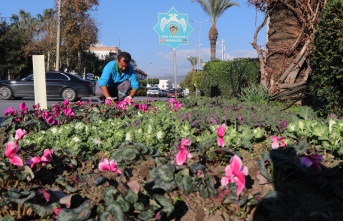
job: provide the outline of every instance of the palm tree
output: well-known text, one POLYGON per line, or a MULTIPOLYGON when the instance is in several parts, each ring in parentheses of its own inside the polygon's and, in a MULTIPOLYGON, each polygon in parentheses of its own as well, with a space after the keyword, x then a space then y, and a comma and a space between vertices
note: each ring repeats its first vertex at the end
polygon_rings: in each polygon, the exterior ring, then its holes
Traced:
POLYGON ((196 66, 198 61, 198 57, 192 56, 188 56, 187 60, 191 63, 192 67, 191 71, 193 72, 194 71, 194 67, 196 66))
POLYGON ((198 2, 206 14, 210 16, 211 18, 212 25, 209 32, 209 37, 211 49, 211 60, 215 59, 216 57, 216 44, 218 36, 218 31, 216 27, 216 24, 219 17, 229 8, 233 6, 239 6, 239 4, 235 2, 231 2, 230 0, 192 0, 192 2, 198 2))

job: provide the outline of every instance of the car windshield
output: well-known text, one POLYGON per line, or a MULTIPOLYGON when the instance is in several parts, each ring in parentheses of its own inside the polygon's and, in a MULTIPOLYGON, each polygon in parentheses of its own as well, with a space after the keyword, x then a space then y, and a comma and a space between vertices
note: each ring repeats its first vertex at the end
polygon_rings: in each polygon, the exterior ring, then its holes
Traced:
POLYGON ((158 90, 158 88, 150 88, 150 90, 158 90))

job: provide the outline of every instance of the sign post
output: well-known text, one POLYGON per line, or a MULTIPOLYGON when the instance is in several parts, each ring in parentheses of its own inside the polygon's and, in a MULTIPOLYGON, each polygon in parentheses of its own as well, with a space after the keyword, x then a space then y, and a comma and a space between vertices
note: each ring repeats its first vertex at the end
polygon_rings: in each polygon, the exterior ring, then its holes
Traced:
POLYGON ((173 50, 173 56, 174 76, 175 94, 176 98, 177 98, 176 65, 176 48, 180 45, 188 45, 188 38, 189 34, 193 31, 193 28, 189 25, 188 20, 188 14, 181 14, 173 7, 166 13, 158 13, 158 22, 153 28, 155 32, 159 35, 159 45, 166 45, 170 46, 173 50))

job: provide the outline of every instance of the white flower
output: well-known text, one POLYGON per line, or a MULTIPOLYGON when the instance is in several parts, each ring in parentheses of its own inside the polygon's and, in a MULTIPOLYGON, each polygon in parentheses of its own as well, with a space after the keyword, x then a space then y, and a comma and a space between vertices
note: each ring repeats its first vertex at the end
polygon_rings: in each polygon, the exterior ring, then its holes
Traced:
POLYGON ((72 138, 72 141, 77 142, 81 141, 80 140, 79 138, 75 136, 75 137, 72 138))
POLYGON ((162 139, 163 138, 162 135, 163 137, 163 132, 162 131, 158 131, 156 135, 157 139, 162 139))
POLYGON ((57 131, 57 128, 56 127, 52 127, 54 128, 51 128, 51 131, 54 135, 57 131))
POLYGON ((128 141, 132 141, 132 136, 130 131, 129 130, 126 134, 125 140, 128 141))

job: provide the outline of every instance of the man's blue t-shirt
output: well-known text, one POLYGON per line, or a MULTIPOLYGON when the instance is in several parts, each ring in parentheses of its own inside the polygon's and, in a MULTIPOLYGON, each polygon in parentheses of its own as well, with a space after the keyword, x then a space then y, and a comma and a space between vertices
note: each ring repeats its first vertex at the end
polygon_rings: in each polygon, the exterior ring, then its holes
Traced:
POLYGON ((99 87, 103 86, 107 86, 110 87, 129 79, 132 89, 139 89, 139 83, 137 77, 137 75, 133 68, 130 64, 128 65, 126 70, 121 74, 118 70, 117 62, 115 61, 111 61, 107 63, 102 72, 102 74, 98 82, 99 87))

